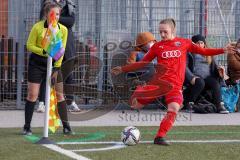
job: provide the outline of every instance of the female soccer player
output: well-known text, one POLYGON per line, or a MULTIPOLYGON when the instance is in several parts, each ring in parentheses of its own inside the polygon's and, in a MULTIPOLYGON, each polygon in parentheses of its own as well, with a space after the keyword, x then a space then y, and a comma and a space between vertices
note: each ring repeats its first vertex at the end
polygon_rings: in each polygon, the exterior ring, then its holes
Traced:
MULTIPOLYGON (((44 15, 46 15, 45 21, 44 19, 36 23, 31 30, 27 43, 27 50, 33 53, 30 56, 28 68, 28 90, 27 97, 25 105, 25 124, 23 130, 23 135, 31 135, 32 133, 30 124, 31 122, 35 104, 38 97, 40 85, 41 81, 46 77, 47 69, 47 59, 48 55, 44 49, 43 50, 42 41, 47 30, 50 19, 50 14, 54 13, 57 21, 59 20, 60 10, 59 6, 54 3, 48 3, 44 9, 44 15)), ((57 104, 59 115, 63 125, 63 134, 71 134, 72 132, 68 122, 66 104, 63 93, 63 86, 62 77, 60 69, 63 57, 63 55, 59 60, 55 61, 53 60, 52 82, 55 81, 56 97, 57 95, 58 104, 57 104)), ((67 38, 68 32, 67 28, 59 23, 57 23, 57 27, 59 28, 59 32, 61 32, 61 38, 63 46, 65 49, 67 38)))
MULTIPOLYGON (((160 34, 162 40, 154 44, 149 51, 140 62, 137 62, 133 64, 127 65, 122 67, 118 66, 112 69, 113 74, 117 75, 123 72, 127 72, 137 70, 141 68, 147 64, 146 62, 151 62, 156 56, 159 64, 163 65, 168 71, 163 75, 162 74, 160 78, 171 83, 174 88, 164 96, 168 108, 167 113, 161 122, 160 127, 154 140, 154 144, 163 145, 170 145, 164 138, 169 130, 171 129, 175 121, 176 116, 183 102, 182 89, 183 84, 185 75, 186 63, 186 52, 198 53, 204 55, 213 55, 222 54, 225 52, 233 53, 235 49, 230 43, 225 48, 215 49, 201 48, 188 39, 176 37, 176 24, 174 19, 168 18, 170 19, 165 19, 161 21, 159 26, 160 34)), ((138 106, 142 104, 137 104, 138 106)))

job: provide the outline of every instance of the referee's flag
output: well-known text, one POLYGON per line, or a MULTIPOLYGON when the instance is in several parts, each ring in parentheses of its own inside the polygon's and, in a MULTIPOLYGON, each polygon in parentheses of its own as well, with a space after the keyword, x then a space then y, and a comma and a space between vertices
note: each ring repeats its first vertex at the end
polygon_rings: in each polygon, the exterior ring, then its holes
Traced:
POLYGON ((54 88, 51 88, 50 97, 50 102, 49 117, 49 130, 53 133, 57 132, 56 131, 59 127, 61 123, 58 113, 57 106, 57 101, 56 92, 54 88))

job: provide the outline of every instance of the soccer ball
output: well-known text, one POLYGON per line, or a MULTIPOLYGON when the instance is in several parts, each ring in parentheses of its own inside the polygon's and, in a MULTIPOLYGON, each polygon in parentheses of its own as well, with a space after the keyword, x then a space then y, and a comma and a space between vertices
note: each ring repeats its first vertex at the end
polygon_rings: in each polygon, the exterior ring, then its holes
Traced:
POLYGON ((124 129, 121 133, 121 139, 124 144, 127 145, 131 146, 134 145, 138 144, 140 139, 140 132, 136 127, 132 126, 129 126, 125 128, 124 129))

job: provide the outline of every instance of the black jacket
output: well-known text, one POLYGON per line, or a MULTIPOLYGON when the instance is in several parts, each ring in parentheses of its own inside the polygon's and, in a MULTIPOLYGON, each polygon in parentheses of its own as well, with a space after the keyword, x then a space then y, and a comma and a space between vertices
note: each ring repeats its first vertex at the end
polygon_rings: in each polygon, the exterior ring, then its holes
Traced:
POLYGON ((72 33, 72 28, 75 22, 75 16, 74 12, 70 13, 69 12, 68 5, 68 1, 67 3, 62 9, 60 17, 59 22, 60 23, 67 27, 68 29, 68 36, 66 48, 65 52, 64 59, 65 60, 75 56, 76 52, 75 45, 75 40, 73 32, 72 33))

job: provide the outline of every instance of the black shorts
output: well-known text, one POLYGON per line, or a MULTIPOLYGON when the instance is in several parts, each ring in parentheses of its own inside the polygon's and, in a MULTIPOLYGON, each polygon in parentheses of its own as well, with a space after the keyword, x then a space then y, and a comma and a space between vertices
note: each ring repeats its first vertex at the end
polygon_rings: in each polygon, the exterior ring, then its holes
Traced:
MULTIPOLYGON (((30 56, 29 60, 28 71, 28 82, 34 83, 38 83, 39 85, 45 78, 46 80, 47 66, 47 57, 40 56, 36 54, 32 53, 30 56)), ((58 73, 57 83, 63 82, 62 81, 62 77, 61 70, 59 70, 58 73)))

